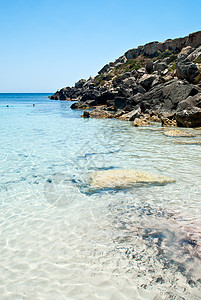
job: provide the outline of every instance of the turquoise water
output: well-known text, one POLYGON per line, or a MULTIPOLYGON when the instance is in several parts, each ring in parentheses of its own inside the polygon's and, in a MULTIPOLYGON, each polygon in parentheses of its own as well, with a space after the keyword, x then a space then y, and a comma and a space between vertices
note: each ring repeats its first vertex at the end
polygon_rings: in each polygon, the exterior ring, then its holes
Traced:
POLYGON ((195 138, 174 138, 163 135, 164 129, 156 125, 144 128, 135 128, 128 122, 106 119, 80 119, 82 112, 69 109, 71 102, 54 101, 47 99, 48 94, 0 94, 0 133, 1 141, 0 156, 1 160, 0 179, 0 228, 1 232, 0 245, 0 299, 200 299, 201 278, 200 274, 201 224, 201 163, 200 156, 201 144, 185 144, 186 141, 201 141, 201 130, 182 129, 194 134, 195 138), (137 169, 174 178, 177 182, 165 185, 135 186, 129 189, 93 191, 89 190, 89 177, 95 172, 115 169, 137 169))

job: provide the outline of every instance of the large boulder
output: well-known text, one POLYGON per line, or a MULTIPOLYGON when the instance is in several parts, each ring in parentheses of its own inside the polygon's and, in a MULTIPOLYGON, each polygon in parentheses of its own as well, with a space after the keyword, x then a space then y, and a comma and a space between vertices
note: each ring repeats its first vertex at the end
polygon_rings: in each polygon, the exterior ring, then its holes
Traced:
POLYGON ((201 46, 201 31, 197 31, 199 32, 195 32, 190 34, 189 35, 186 39, 186 45, 190 45, 190 46, 195 48, 199 46, 200 44, 201 46))
POLYGON ((85 109, 96 105, 98 103, 94 100, 88 100, 86 101, 78 101, 74 103, 69 107, 72 109, 85 109))
POLYGON ((154 71, 162 72, 163 71, 168 68, 167 64, 164 62, 159 60, 157 61, 153 64, 153 67, 154 71))
POLYGON ((84 91, 83 92, 82 96, 81 101, 93 100, 97 100, 101 95, 100 91, 97 89, 88 89, 84 91))
POLYGON ((128 59, 134 59, 139 56, 142 52, 143 47, 140 47, 132 49, 128 50, 125 54, 125 57, 128 59))
POLYGON ((187 99, 180 102, 177 109, 176 114, 176 120, 179 126, 188 127, 200 127, 201 125, 201 93, 197 94, 198 95, 188 97, 187 99))
POLYGON ((165 101, 163 102, 167 102, 167 100, 170 100, 172 104, 170 108, 171 110, 177 108, 178 103, 190 96, 192 96, 196 95, 199 91, 194 85, 187 83, 189 82, 178 80, 172 80, 172 81, 166 84, 164 84, 163 89, 163 96, 165 101))
MULTIPOLYGON (((131 86, 135 86, 136 84, 136 78, 133 76, 129 76, 131 77, 128 77, 123 80, 123 84, 124 84, 130 87, 131 86)), ((126 72, 125 74, 127 74, 126 72)))
POLYGON ((80 79, 79 81, 75 83, 75 88, 82 88, 83 86, 86 82, 86 80, 84 79, 80 79))
POLYGON ((135 77, 133 77, 131 72, 127 72, 122 75, 115 77, 112 82, 114 87, 118 87, 119 85, 123 83, 124 80, 132 76, 135 82, 135 77))
POLYGON ((106 104, 108 100, 114 100, 115 97, 117 97, 118 93, 119 92, 114 89, 109 89, 111 90, 108 90, 101 92, 100 96, 97 98, 97 102, 100 104, 106 104))
POLYGON ((147 60, 145 64, 146 72, 147 70, 148 74, 151 74, 153 70, 153 62, 150 58, 150 60, 147 60))
POLYGON ((198 93, 198 91, 193 85, 188 83, 189 82, 178 80, 173 80, 173 81, 166 84, 164 84, 163 91, 163 102, 161 106, 161 109, 164 111, 172 112, 176 111, 177 108, 179 103, 183 100, 190 96, 190 95, 194 95, 198 93))
POLYGON ((146 56, 153 57, 157 54, 158 50, 158 46, 157 48, 158 42, 150 42, 152 43, 147 43, 144 47, 144 55, 146 56))
POLYGON ((144 74, 138 81, 139 84, 148 91, 149 89, 158 83, 159 83, 159 77, 158 75, 144 74))
POLYGON ((174 80, 161 84, 155 86, 148 91, 144 94, 137 95, 133 97, 133 103, 140 105, 143 114, 149 111, 157 111, 164 112, 173 113, 177 110, 178 105, 182 100, 186 99, 190 96, 196 95, 200 91, 197 87, 185 81, 178 80, 174 79, 174 80))
POLYGON ((181 58, 185 58, 193 52, 194 48, 190 47, 192 46, 186 46, 188 47, 184 47, 178 55, 179 60, 181 58))
POLYGON ((199 74, 200 73, 196 64, 192 63, 188 58, 184 59, 181 58, 180 60, 179 58, 176 67, 176 74, 179 79, 186 79, 188 82, 193 83, 194 83, 195 79, 199 74))

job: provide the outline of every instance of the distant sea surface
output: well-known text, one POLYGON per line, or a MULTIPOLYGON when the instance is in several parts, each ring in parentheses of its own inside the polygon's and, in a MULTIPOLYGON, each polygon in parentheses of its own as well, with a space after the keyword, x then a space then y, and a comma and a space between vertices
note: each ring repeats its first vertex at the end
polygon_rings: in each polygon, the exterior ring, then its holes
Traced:
POLYGON ((200 299, 201 285, 201 253, 201 145, 188 141, 201 141, 201 130, 183 129, 187 132, 194 134, 195 138, 178 138, 168 137, 163 134, 165 129, 156 124, 148 127, 135 128, 128 122, 112 119, 81 119, 82 111, 69 109, 72 102, 48 100, 48 94, 0 94, 0 157, 1 161, 0 176, 0 299, 59 299, 200 299), (94 172, 116 169, 131 169, 148 171, 155 174, 163 175, 176 179, 175 183, 164 185, 139 185, 129 189, 97 190, 90 190, 89 179, 94 172))

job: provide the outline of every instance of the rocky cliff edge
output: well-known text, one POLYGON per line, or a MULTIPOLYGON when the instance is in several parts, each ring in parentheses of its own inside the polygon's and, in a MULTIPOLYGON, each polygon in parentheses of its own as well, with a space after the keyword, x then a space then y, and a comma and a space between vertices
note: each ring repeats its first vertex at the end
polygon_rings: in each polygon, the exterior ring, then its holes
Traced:
POLYGON ((76 102, 71 105, 71 109, 82 109, 95 108, 92 112, 87 113, 83 116, 104 117, 109 118, 113 117, 131 121, 141 120, 147 122, 148 120, 156 121, 160 120, 163 125, 170 125, 186 127, 201 127, 201 30, 183 38, 169 39, 162 43, 154 42, 129 50, 115 61, 105 65, 94 78, 90 77, 88 80, 82 79, 75 83, 74 87, 67 87, 63 88, 50 97, 50 99, 61 100, 72 100, 76 102))

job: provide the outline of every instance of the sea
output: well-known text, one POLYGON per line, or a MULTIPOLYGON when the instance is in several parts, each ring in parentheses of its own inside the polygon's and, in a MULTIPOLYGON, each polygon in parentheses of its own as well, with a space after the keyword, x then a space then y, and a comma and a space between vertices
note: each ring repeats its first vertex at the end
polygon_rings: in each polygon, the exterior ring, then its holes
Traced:
POLYGON ((156 123, 146 127, 135 127, 129 122, 113 119, 82 119, 82 110, 70 110, 72 102, 49 100, 48 94, 0 94, 0 276, 0 299, 6 300, 39 299, 57 300, 68 299, 104 299, 108 300, 137 299, 201 299, 201 143, 201 130, 187 128, 182 130, 193 135, 193 137, 170 137, 163 134, 166 129, 156 123), (150 184, 135 185, 129 188, 90 189, 90 180, 96 173, 109 170, 140 170, 173 178, 175 182, 164 185, 150 184))

